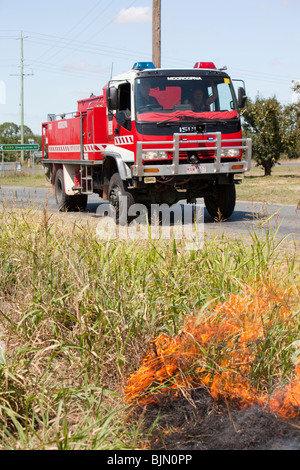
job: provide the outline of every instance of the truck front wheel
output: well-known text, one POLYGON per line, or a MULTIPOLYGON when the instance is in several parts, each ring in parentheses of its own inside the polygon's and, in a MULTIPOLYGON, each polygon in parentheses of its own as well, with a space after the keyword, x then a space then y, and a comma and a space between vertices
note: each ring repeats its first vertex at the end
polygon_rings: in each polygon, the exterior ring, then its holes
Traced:
POLYGON ((129 207, 135 203, 135 201, 132 193, 126 191, 123 181, 120 177, 119 173, 114 173, 111 178, 109 183, 108 196, 108 200, 115 215, 116 219, 116 223, 124 225, 129 221, 128 215, 128 211, 129 207))
POLYGON ((220 220, 229 218, 232 214, 234 210, 236 201, 236 196, 235 183, 228 184, 218 185, 214 188, 209 196, 204 197, 205 206, 210 216, 216 220, 220 220))

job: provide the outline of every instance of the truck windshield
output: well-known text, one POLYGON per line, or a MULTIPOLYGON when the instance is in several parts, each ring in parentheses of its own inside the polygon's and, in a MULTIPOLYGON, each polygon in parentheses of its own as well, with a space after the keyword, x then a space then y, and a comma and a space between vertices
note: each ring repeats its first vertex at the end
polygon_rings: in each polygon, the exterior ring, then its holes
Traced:
POLYGON ((235 96, 229 78, 225 77, 175 76, 162 76, 158 77, 139 78, 136 80, 135 95, 136 122, 152 122, 161 123, 166 120, 169 122, 173 120, 190 119, 225 119, 237 117, 237 108, 235 96))

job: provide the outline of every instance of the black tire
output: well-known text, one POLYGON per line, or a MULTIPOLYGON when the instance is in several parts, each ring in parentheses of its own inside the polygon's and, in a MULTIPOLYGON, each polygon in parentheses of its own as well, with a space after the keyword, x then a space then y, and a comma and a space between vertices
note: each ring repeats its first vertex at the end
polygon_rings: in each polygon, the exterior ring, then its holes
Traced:
POLYGON ((74 210, 74 196, 69 196, 65 193, 65 189, 63 173, 63 169, 58 169, 56 173, 55 180, 55 196, 58 209, 58 210, 63 212, 68 211, 74 210))
POLYGON ((115 215, 117 224, 124 225, 135 217, 128 217, 128 210, 135 202, 133 194, 129 192, 125 189, 123 181, 120 177, 119 173, 114 173, 111 178, 109 183, 108 194, 108 200, 110 204, 112 210, 115 215), (123 196, 127 198, 127 208, 125 204, 120 204, 120 197, 123 196))
POLYGON ((84 211, 87 204, 88 196, 84 194, 74 195, 67 195, 65 192, 64 180, 63 173, 63 169, 59 169, 56 173, 55 182, 55 195, 57 206, 59 211, 63 212, 68 211, 84 211))
POLYGON ((210 216, 216 220, 220 220, 227 219, 231 216, 234 210, 236 202, 236 193, 235 184, 231 184, 217 185, 212 192, 210 196, 204 197, 205 206, 210 216))

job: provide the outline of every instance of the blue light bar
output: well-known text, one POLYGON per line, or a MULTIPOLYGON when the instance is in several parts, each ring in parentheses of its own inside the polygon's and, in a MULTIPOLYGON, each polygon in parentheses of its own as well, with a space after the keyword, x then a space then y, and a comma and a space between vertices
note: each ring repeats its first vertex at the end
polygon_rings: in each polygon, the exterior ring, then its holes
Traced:
POLYGON ((133 70, 140 70, 151 69, 155 69, 153 62, 136 62, 133 66, 133 70))

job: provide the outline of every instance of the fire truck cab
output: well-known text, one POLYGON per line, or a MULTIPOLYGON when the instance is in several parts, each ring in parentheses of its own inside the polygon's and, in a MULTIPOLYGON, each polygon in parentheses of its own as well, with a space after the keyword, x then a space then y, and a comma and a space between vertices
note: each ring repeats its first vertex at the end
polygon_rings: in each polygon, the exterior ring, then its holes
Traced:
POLYGON ((77 110, 69 115, 48 115, 48 121, 42 124, 42 138, 43 163, 46 176, 51 182, 59 210, 85 210, 88 196, 95 193, 110 203, 118 220, 125 217, 130 207, 136 203, 144 204, 148 209, 153 204, 174 204, 182 199, 190 203, 199 198, 204 198, 205 205, 210 215, 215 218, 228 218, 234 210, 236 199, 235 184, 240 182, 245 171, 249 170, 251 165, 251 139, 242 139, 240 111, 245 105, 245 88, 240 87, 236 96, 231 79, 224 69, 217 69, 212 62, 197 62, 192 69, 156 69, 152 63, 136 62, 131 70, 110 80, 103 90, 103 94, 78 101, 77 110), (121 208, 120 196, 126 196, 126 208, 121 208))

